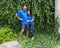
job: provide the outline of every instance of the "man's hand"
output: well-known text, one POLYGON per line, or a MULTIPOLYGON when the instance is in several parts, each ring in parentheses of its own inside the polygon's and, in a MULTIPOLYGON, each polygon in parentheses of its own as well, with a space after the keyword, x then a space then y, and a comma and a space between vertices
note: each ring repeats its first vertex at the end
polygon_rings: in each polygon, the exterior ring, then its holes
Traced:
POLYGON ((35 20, 33 19, 31 20, 27 20, 27 22, 31 22, 35 20))
POLYGON ((23 19, 19 17, 18 16, 16 13, 16 17, 20 20, 22 21, 23 19))
POLYGON ((22 18, 18 19, 22 21, 23 19, 22 18))
POLYGON ((32 22, 29 20, 27 20, 27 22, 32 22))

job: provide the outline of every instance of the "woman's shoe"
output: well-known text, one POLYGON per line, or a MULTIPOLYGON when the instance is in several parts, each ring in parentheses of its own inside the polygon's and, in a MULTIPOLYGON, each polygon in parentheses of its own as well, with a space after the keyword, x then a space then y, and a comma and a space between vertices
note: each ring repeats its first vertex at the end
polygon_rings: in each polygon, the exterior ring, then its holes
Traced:
POLYGON ((33 35, 32 40, 34 40, 34 36, 33 35))

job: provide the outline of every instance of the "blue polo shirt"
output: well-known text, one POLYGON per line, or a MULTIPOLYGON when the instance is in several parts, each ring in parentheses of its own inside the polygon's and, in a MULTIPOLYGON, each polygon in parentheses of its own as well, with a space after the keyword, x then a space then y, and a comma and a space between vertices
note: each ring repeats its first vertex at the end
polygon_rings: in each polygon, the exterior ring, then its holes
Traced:
POLYGON ((22 24, 27 24, 28 23, 27 20, 28 20, 27 16, 27 12, 24 10, 20 10, 22 11, 17 12, 17 15, 22 18, 22 24))
MULTIPOLYGON (((28 20, 30 20, 34 19, 34 16, 32 15, 28 15, 28 20)), ((28 24, 34 24, 34 21, 30 21, 32 22, 28 22, 28 24)))

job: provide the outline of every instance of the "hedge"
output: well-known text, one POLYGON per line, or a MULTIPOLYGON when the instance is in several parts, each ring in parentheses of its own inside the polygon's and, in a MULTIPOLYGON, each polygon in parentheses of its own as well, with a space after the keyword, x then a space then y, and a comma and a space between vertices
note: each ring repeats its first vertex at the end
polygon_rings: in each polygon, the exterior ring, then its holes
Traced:
POLYGON ((54 0, 0 0, 0 27, 1 27, 5 25, 10 25, 11 27, 12 28, 17 31, 20 30, 21 26, 21 22, 15 17, 16 12, 17 12, 22 9, 23 5, 27 5, 28 8, 31 9, 32 13, 35 17, 35 29, 41 31, 48 31, 46 32, 54 31, 54 24, 55 26, 54 21, 55 21, 54 12, 54 7, 55 9, 54 4, 54 0))

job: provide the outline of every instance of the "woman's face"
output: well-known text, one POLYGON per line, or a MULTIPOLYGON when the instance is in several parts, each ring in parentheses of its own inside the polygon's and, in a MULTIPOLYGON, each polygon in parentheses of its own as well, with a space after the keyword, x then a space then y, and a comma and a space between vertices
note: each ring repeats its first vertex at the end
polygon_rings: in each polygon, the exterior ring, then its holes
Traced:
POLYGON ((30 15, 30 11, 27 11, 28 15, 30 15))

